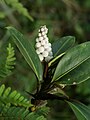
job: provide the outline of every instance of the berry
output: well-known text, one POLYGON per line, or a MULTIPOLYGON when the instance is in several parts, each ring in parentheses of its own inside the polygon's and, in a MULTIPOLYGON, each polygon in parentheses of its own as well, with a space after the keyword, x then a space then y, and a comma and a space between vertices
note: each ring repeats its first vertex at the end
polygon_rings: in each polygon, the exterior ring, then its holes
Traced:
POLYGON ((48 51, 45 51, 42 53, 43 57, 47 57, 48 55, 48 51))
POLYGON ((43 39, 43 37, 39 37, 39 41, 42 41, 43 39))
POLYGON ((38 54, 40 54, 39 49, 37 49, 36 52, 38 54))
POLYGON ((41 29, 41 32, 45 31, 44 30, 43 26, 41 29))
POLYGON ((52 50, 51 47, 48 46, 47 51, 50 52, 52 50))
POLYGON ((46 63, 47 62, 50 61, 51 57, 49 56, 45 58, 46 63))
POLYGON ((51 47, 51 42, 50 44, 47 36, 48 30, 45 25, 43 26, 41 26, 40 30, 39 28, 38 38, 36 38, 36 53, 38 54, 40 61, 43 61, 44 60, 48 62, 49 60, 53 58, 52 48, 51 47))
POLYGON ((48 44, 45 44, 44 47, 46 50, 48 48, 48 44))
POLYGON ((40 46, 42 47, 39 47, 39 51, 41 54, 44 50, 44 47, 40 46))
POLYGON ((49 53, 49 56, 53 56, 53 54, 51 50, 49 53))
POLYGON ((39 54, 39 57, 40 61, 43 61, 44 58, 42 54, 39 54))
POLYGON ((48 43, 48 46, 51 47, 51 43, 48 43))
POLYGON ((36 38, 36 42, 39 42, 39 40, 40 39, 36 38))
POLYGON ((45 41, 43 39, 41 42, 41 45, 45 45, 45 41))
POLYGON ((39 42, 37 43, 36 44, 36 48, 39 48, 41 45, 41 43, 39 42))
POLYGON ((42 34, 40 33, 38 35, 40 38, 42 34))

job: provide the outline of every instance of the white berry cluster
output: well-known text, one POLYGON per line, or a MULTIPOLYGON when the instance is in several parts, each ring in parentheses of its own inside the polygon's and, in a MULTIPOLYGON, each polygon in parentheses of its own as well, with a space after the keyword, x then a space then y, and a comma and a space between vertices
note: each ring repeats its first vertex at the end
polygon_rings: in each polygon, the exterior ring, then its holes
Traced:
POLYGON ((47 30, 46 25, 42 26, 41 26, 39 30, 38 37, 37 39, 36 37, 36 52, 38 55, 40 59, 40 61, 46 60, 44 61, 48 62, 51 58, 53 58, 52 48, 51 47, 51 43, 49 43, 47 35, 48 32, 48 28, 47 30))

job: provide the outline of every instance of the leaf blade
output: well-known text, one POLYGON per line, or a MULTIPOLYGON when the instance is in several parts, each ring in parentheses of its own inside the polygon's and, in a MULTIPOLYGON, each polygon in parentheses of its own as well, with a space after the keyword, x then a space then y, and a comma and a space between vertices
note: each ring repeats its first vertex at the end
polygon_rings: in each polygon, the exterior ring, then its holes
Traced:
POLYGON ((63 76, 67 74, 71 71, 79 66, 84 62, 90 58, 90 51, 89 53, 90 49, 90 42, 87 42, 76 46, 68 51, 66 55, 62 58, 60 62, 59 62, 55 72, 52 80, 54 81, 55 79, 57 81, 58 80, 63 77, 63 76))
POLYGON ((52 49, 54 56, 54 57, 58 56, 58 55, 63 53, 70 49, 74 44, 75 42, 75 37, 71 36, 66 36, 64 37, 63 37, 56 41, 52 44, 52 49))
POLYGON ((89 59, 79 66, 77 66, 79 67, 73 70, 69 73, 61 78, 60 81, 61 82, 57 81, 57 82, 63 84, 68 85, 72 85, 76 83, 77 84, 79 84, 90 79, 90 66, 89 68, 90 64, 90 57, 89 59))
POLYGON ((74 112, 78 120, 89 120, 90 118, 90 109, 85 105, 79 102, 73 101, 71 102, 67 102, 70 106, 74 112))
POLYGON ((14 41, 17 46, 24 57, 27 62, 30 66, 36 75, 39 80, 43 80, 42 79, 43 72, 41 63, 38 56, 35 51, 35 50, 28 40, 25 39, 23 35, 23 33, 22 35, 19 31, 12 27, 7 27, 8 30, 14 39, 14 41))

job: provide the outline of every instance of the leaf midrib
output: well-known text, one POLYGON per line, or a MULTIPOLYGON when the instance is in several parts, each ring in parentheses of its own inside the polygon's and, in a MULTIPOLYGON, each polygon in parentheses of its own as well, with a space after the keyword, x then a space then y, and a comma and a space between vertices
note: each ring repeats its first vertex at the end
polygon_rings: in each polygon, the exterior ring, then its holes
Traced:
MULTIPOLYGON (((90 58, 90 56, 84 59, 85 59, 78 63, 78 64, 73 67, 67 71, 64 74, 60 75, 60 77, 56 78, 56 80, 55 81, 57 81, 58 79, 62 78, 64 75, 68 74, 70 72, 76 68, 84 62, 90 58), (79 64, 79 63, 81 63, 79 64)), ((54 81, 54 80, 53 81, 54 81)))
MULTIPOLYGON (((16 38, 23 48, 25 51, 30 60, 32 64, 32 68, 33 66, 32 70, 33 68, 36 72, 36 74, 38 77, 39 78, 38 74, 37 73, 36 69, 33 64, 33 62, 28 53, 26 49, 21 42, 20 40, 19 42, 19 39, 14 35, 16 34, 11 33, 15 36, 13 37, 16 37, 16 38)), ((29 62, 28 64, 30 65, 29 62)), ((30 44, 30 43, 29 42, 29 44, 30 44)))
MULTIPOLYGON (((79 110, 75 105, 71 103, 69 103, 73 105, 71 106, 73 106, 82 114, 86 120, 88 120, 84 114, 82 113, 83 112, 79 110)), ((72 107, 73 110, 74 112, 74 109, 72 107)))

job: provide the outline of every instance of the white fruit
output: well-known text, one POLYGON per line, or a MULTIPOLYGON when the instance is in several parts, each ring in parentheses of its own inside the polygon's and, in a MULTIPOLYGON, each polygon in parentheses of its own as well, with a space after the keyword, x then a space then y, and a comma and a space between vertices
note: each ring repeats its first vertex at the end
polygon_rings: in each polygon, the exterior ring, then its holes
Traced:
POLYGON ((42 32, 43 37, 45 34, 45 32, 42 32))
POLYGON ((42 54, 39 54, 39 57, 40 61, 43 61, 44 57, 43 58, 42 54))
POLYGON ((47 34, 48 31, 47 30, 43 31, 47 34))
POLYGON ((45 37, 44 39, 47 43, 48 41, 48 37, 45 37))
POLYGON ((47 50, 49 52, 53 49, 50 47, 48 47, 47 50))
POLYGON ((42 37, 44 37, 44 39, 48 37, 47 36, 46 34, 42 37))
POLYGON ((53 54, 51 50, 49 53, 49 56, 53 56, 53 54))
POLYGON ((42 33, 44 30, 44 28, 41 28, 42 33))
POLYGON ((39 48, 41 45, 41 43, 39 42, 36 43, 36 48, 39 48))
POLYGON ((41 45, 45 45, 45 41, 43 39, 41 42, 41 45))
POLYGON ((39 37, 39 41, 42 41, 43 39, 43 37, 39 37))
POLYGON ((48 43, 48 46, 51 47, 51 43, 48 43))
POLYGON ((48 29, 47 28, 43 31, 47 34, 48 33, 48 29))
POLYGON ((45 51, 42 53, 43 57, 47 57, 48 55, 48 51, 45 51))
POLYGON ((45 25, 43 26, 41 26, 40 30, 39 28, 38 38, 36 38, 36 52, 38 55, 40 59, 40 61, 43 61, 45 59, 46 62, 51 61, 49 60, 53 58, 52 48, 51 47, 51 43, 49 43, 49 40, 47 36, 48 30, 45 25))
POLYGON ((42 34, 40 33, 38 35, 40 38, 42 34))
POLYGON ((36 52, 38 54, 40 54, 39 49, 37 49, 36 52))
POLYGON ((49 56, 45 58, 46 63, 47 62, 50 61, 51 57, 49 56))
POLYGON ((40 39, 36 38, 36 42, 39 42, 39 40, 40 39))
POLYGON ((44 47, 46 50, 48 48, 48 44, 45 44, 44 47))
POLYGON ((42 47, 39 47, 39 51, 41 54, 44 50, 44 47, 40 46, 42 47))

